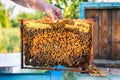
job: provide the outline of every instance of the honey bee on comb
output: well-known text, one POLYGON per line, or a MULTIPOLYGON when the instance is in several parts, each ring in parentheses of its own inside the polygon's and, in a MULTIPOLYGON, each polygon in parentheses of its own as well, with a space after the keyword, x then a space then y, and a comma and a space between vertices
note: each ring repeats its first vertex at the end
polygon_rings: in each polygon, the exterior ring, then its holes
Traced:
POLYGON ((91 53, 92 41, 92 23, 88 21, 84 20, 76 19, 64 19, 59 21, 55 23, 45 21, 37 20, 23 20, 23 23, 21 27, 22 31, 22 35, 21 36, 22 40, 21 43, 23 48, 22 49, 23 56, 22 56, 24 60, 23 60, 25 65, 28 66, 32 66, 33 68, 38 67, 53 67, 59 65, 65 66, 66 67, 75 68, 84 67, 88 67, 91 53))

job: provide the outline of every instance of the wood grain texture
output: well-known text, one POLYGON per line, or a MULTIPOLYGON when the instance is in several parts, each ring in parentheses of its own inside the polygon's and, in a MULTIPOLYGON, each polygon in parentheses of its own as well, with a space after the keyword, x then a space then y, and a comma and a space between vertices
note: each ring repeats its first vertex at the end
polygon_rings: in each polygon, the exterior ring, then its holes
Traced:
POLYGON ((112 12, 112 59, 119 60, 120 60, 120 9, 114 9, 112 12))
POLYGON ((120 59, 120 9, 111 9, 113 8, 109 9, 97 9, 91 8, 93 9, 86 9, 85 12, 85 18, 91 18, 95 21, 94 34, 94 39, 93 37, 94 43, 94 50, 95 58, 106 59, 113 59, 117 60, 120 59))
POLYGON ((99 53, 97 52, 99 51, 98 48, 99 50, 98 45, 99 45, 98 40, 98 36, 99 38, 98 33, 98 23, 99 15, 99 11, 94 9, 86 9, 85 12, 86 10, 85 15, 86 15, 85 18, 88 19, 93 19, 94 21, 94 28, 93 32, 94 30, 93 35, 94 35, 93 38, 94 43, 93 44, 94 52, 93 50, 95 58, 97 57, 99 53))

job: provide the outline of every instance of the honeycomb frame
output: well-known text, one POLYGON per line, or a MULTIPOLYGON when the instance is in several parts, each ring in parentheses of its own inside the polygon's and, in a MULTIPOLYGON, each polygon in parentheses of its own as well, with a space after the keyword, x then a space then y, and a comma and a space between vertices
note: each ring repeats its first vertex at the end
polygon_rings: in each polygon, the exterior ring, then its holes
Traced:
MULTIPOLYGON (((65 25, 61 25, 64 23, 64 24, 68 24, 67 27, 68 28, 70 28, 69 30, 71 29, 74 31, 73 33, 82 32, 86 33, 87 31, 87 30, 83 30, 83 31, 80 29, 81 30, 74 28, 72 29, 72 28, 71 25, 73 26, 74 25, 76 25, 81 26, 77 24, 81 24, 80 23, 84 25, 85 22, 87 26, 87 24, 89 24, 91 29, 91 47, 89 52, 91 52, 88 54, 91 54, 87 57, 89 58, 87 67, 84 66, 85 64, 75 66, 70 66, 71 65, 70 62, 68 68, 67 65, 65 69, 60 69, 59 67, 59 70, 74 70, 81 71, 80 68, 88 69, 92 64, 93 66, 93 61, 94 57, 93 52, 93 21, 91 20, 87 20, 73 19, 74 20, 68 19, 63 20, 65 19, 61 20, 57 21, 59 22, 54 23, 48 20, 20 20, 20 24, 21 24, 20 28, 21 36, 21 68, 34 69, 40 69, 44 70, 42 69, 48 70, 55 69, 57 68, 53 65, 54 66, 38 66, 32 65, 32 66, 28 64, 27 66, 26 64, 25 53, 24 49, 25 51, 24 46, 25 46, 24 41, 25 43, 24 37, 25 33, 24 35, 25 30, 24 32, 25 24, 29 23, 28 24, 32 25, 32 23, 36 23, 36 26, 37 26, 37 23, 42 23, 43 25, 46 24, 48 24, 44 26, 48 27, 47 28, 43 27, 40 29, 45 29, 46 31, 49 27, 50 26, 46 26, 48 25, 53 26, 57 26, 64 30, 64 27, 62 26, 66 26, 65 27, 67 26, 65 25), (74 24, 71 23, 72 20, 74 23, 74 24)), ((34 52, 34 48, 33 47, 33 53, 36 52, 36 49, 34 52)), ((31 56, 37 55, 35 54, 31 54, 31 56)), ((59 52, 60 47, 58 50, 59 52)), ((36 28, 40 28, 38 27, 36 27, 36 28)), ((35 42, 36 42, 36 41, 32 41, 35 42)), ((40 41, 37 41, 37 43, 38 42, 40 41)), ((32 49, 30 49, 31 50, 32 52, 32 49)), ((30 28, 32 28, 31 26, 30 28)), ((82 28, 84 29, 84 27, 82 28)), ((36 38, 35 40, 37 40, 36 38)), ((39 40, 41 39, 37 39, 39 40)), ((59 65, 58 63, 57 65, 59 65)), ((39 25, 41 24, 38 24, 39 25)), ((75 58, 74 59, 75 61, 75 58)))

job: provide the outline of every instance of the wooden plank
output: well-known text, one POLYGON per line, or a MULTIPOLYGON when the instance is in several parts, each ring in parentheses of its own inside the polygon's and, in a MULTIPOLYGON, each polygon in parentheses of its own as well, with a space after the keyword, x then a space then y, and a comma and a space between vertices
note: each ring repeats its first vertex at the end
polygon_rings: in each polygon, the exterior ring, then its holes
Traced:
POLYGON ((115 61, 117 60, 112 60, 100 59, 95 59, 94 62, 94 64, 98 67, 111 68, 120 68, 120 60, 115 61))
POLYGON ((102 22, 101 24, 102 20, 101 22, 102 18, 102 10, 99 10, 99 12, 98 16, 99 14, 98 19, 99 17, 98 22, 98 58, 101 58, 101 28, 102 22))
POLYGON ((111 16, 110 18, 111 13, 109 12, 112 10, 103 9, 105 10, 97 9, 99 10, 95 9, 87 9, 85 10, 86 12, 85 11, 86 18, 90 18, 94 19, 95 23, 94 32, 94 41, 93 39, 94 43, 94 50, 95 58, 99 58, 106 59, 110 58, 110 53, 111 55, 110 49, 110 45, 111 35, 110 31, 111 27, 110 28, 111 25, 109 20, 111 20, 111 16))
POLYGON ((111 20, 111 10, 104 9, 104 10, 99 11, 102 13, 98 16, 101 16, 101 25, 99 25, 99 53, 101 58, 104 59, 109 59, 110 57, 111 52, 110 51, 110 46, 111 42, 110 44, 111 36, 111 31, 110 33, 111 26, 111 22, 110 24, 111 20))
POLYGON ((94 35, 93 39, 94 43, 94 47, 93 45, 94 51, 93 52, 95 56, 95 58, 97 58, 98 50, 98 10, 92 9, 86 9, 85 12, 86 10, 85 15, 86 20, 87 18, 90 19, 91 18, 95 21, 94 26, 94 34, 92 35, 94 35))
POLYGON ((90 18, 94 19, 95 23, 94 32, 94 50, 95 58, 110 59, 111 57, 111 49, 110 51, 111 47, 111 23, 112 25, 111 21, 112 17, 111 19, 112 14, 111 13, 111 9, 106 10, 108 9, 86 9, 85 12, 86 10, 85 14, 85 18, 90 18))
POLYGON ((120 9, 114 9, 112 12, 112 59, 119 60, 120 60, 120 9))

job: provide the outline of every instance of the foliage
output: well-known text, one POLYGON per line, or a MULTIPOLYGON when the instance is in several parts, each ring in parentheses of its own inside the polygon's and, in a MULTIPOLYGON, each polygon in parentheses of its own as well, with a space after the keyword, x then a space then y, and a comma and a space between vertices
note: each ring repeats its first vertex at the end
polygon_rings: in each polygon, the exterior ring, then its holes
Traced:
POLYGON ((19 52, 20 50, 20 33, 19 28, 13 28, 15 27, 19 27, 19 23, 18 20, 21 19, 43 19, 44 17, 44 13, 38 12, 40 11, 36 11, 32 14, 33 13, 26 13, 22 12, 14 19, 10 20, 9 16, 10 10, 13 8, 9 9, 5 9, 3 4, 0 2, 0 52, 2 53, 15 52, 19 52))
POLYGON ((20 38, 19 31, 20 33, 19 28, 0 28, 0 52, 4 53, 9 52, 19 52, 20 50, 20 38))
POLYGON ((12 26, 14 27, 18 27, 19 26, 19 22, 17 22, 21 19, 32 19, 30 20, 35 19, 44 19, 45 17, 44 18, 45 14, 39 11, 35 11, 34 13, 28 13, 22 12, 17 15, 16 19, 12 19, 11 22, 12 26))
MULTIPOLYGON (((86 2, 89 0, 55 0, 55 6, 56 6, 63 10, 63 18, 69 18, 74 19, 72 18, 76 19, 79 18, 79 11, 78 7, 80 2, 86 2)), ((53 0, 46 0, 50 3, 53 3, 53 0)))
POLYGON ((9 17, 10 9, 11 8, 5 9, 4 8, 4 7, 2 3, 1 2, 0 0, 0 27, 10 27, 11 26, 9 17))

